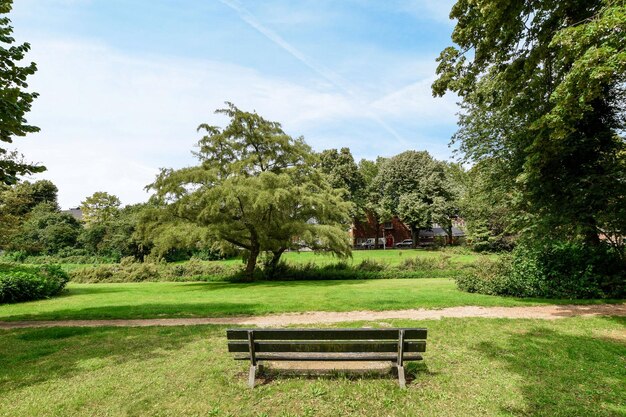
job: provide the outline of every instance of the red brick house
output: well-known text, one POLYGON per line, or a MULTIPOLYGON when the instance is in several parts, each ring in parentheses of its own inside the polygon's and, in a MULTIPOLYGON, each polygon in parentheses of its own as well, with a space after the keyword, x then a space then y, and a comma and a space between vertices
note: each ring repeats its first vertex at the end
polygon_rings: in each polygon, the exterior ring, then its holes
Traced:
MULTIPOLYGON (((386 247, 393 247, 398 243, 406 239, 412 239, 411 229, 395 216, 390 221, 377 223, 375 217, 368 213, 367 220, 355 220, 350 231, 353 246, 356 246, 364 242, 368 239, 385 237, 386 247)), ((447 241, 447 235, 444 229, 437 224, 433 224, 431 230, 424 230, 420 231, 420 244, 431 244, 440 239, 444 245, 447 241)), ((464 225, 464 221, 460 218, 453 221, 452 240, 453 243, 458 243, 463 239, 465 235, 462 229, 464 225)))

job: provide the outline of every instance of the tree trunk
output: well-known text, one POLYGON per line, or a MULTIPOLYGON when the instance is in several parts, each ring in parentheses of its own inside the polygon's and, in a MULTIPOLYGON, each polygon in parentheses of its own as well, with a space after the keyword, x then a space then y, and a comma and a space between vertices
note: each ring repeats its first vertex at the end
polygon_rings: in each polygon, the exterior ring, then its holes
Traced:
POLYGON ((260 253, 259 246, 255 245, 250 249, 249 254, 246 265, 245 276, 247 280, 252 281, 254 277, 254 273, 256 266, 257 259, 260 253))
POLYGON ((380 228, 380 226, 381 224, 377 217, 376 222, 376 232, 374 245, 374 249, 379 249, 380 228))
POLYGON ((272 251, 273 256, 269 263, 267 265, 267 275, 270 277, 274 277, 276 270, 277 267, 280 261, 280 259, 282 255, 287 248, 283 247, 276 251, 272 251))
POLYGON ((449 224, 446 229, 447 235, 448 244, 451 245, 452 245, 453 241, 453 237, 452 226, 453 225, 449 224))
POLYGON ((417 247, 419 243, 419 233, 420 229, 418 228, 411 227, 412 241, 413 241, 412 246, 413 248, 417 248, 417 247))
POLYGON ((598 246, 600 243, 600 239, 597 231, 595 218, 590 217, 586 219, 586 223, 584 226, 585 230, 583 231, 584 235, 585 243, 591 246, 598 246))

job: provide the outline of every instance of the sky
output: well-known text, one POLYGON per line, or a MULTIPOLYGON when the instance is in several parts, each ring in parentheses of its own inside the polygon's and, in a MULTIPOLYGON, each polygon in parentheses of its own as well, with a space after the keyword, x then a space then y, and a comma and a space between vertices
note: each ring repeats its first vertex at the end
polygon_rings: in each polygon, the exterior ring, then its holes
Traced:
POLYGON ((288 135, 303 137, 317 151, 330 148, 349 147, 356 159, 395 155, 406 150, 426 150, 439 159, 451 159, 450 139, 456 128, 457 98, 450 94, 434 99, 429 86, 435 78, 436 58, 442 49, 449 46, 453 23, 448 17, 453 1, 444 0, 17 0, 10 15, 16 40, 32 44, 27 60, 37 62, 38 72, 29 79, 29 89, 40 94, 26 120, 41 128, 41 132, 15 140, 15 146, 28 160, 43 163, 49 170, 30 179, 51 179, 59 189, 59 201, 62 208, 74 207, 97 190, 116 194, 125 205, 145 201, 149 195, 143 188, 151 183, 160 168, 178 168, 196 164, 191 152, 200 136, 195 130, 201 122, 225 127, 227 119, 213 112, 229 100, 242 110, 255 111, 267 119, 280 122, 288 135))

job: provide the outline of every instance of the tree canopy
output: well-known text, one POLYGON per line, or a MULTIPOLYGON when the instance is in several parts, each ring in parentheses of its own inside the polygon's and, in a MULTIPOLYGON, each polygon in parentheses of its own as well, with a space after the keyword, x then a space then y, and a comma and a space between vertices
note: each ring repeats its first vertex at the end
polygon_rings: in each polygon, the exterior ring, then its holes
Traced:
POLYGON ((229 117, 231 122, 224 128, 203 124, 197 129, 205 134, 198 143, 199 150, 195 153, 200 165, 176 170, 164 169, 150 186, 160 207, 145 220, 144 227, 159 233, 170 226, 186 229, 195 228, 194 236, 205 243, 216 240, 234 245, 246 251, 247 257, 246 274, 252 277, 259 254, 268 253, 272 255, 270 265, 276 266, 284 250, 307 247, 317 250, 329 250, 340 256, 347 256, 350 252, 346 231, 351 205, 343 200, 340 191, 332 188, 317 168, 314 154, 302 138, 293 138, 285 133, 279 123, 268 121, 256 113, 241 111, 230 102, 227 107, 216 111, 229 117))
MULTIPOLYGON (((10 19, 4 15, 8 14, 12 7, 12 0, 0 0, 0 122, 0 142, 12 143, 15 136, 19 137, 39 131, 38 127, 27 124, 25 116, 30 110, 33 100, 37 97, 37 93, 27 91, 28 86, 27 81, 28 76, 34 74, 37 68, 34 62, 24 66, 19 66, 19 62, 23 60, 30 47, 27 42, 20 45, 12 45, 16 41, 12 36, 13 29, 10 25, 10 19)), ((10 151, 0 146, 0 183, 9 184, 16 183, 20 176, 44 171, 45 167, 24 162, 23 157, 15 151, 10 151)))
POLYGON ((88 197, 82 202, 80 207, 83 215, 83 220, 87 226, 90 226, 99 223, 104 223, 112 219, 118 213, 121 202, 117 196, 109 194, 110 193, 99 191, 88 197))
POLYGON ((475 162, 488 159, 497 161, 502 177, 519 191, 517 210, 524 213, 524 230, 537 236, 559 234, 567 239, 581 239, 591 244, 598 244, 598 234, 610 229, 624 229, 623 208, 626 204, 626 173, 623 162, 625 117, 624 112, 626 77, 626 6, 623 1, 599 0, 526 0, 514 2, 457 0, 449 16, 458 20, 451 39, 458 46, 446 48, 439 57, 438 78, 433 85, 433 94, 440 95, 452 90, 462 98, 462 113, 459 120, 460 128, 454 138, 467 158, 475 162))
POLYGON ((376 210, 381 218, 390 218, 397 215, 412 231, 414 246, 419 241, 419 230, 431 228, 435 216, 443 218, 444 214, 449 212, 450 192, 446 187, 446 179, 444 164, 432 158, 427 151, 406 151, 385 161, 381 166, 371 185, 372 192, 378 191, 380 196, 376 210))

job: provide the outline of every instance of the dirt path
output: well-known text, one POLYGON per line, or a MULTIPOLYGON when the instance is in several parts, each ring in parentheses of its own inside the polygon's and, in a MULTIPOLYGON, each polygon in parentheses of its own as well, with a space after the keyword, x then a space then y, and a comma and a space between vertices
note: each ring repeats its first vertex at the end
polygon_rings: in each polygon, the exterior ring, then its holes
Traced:
POLYGON ((33 327, 102 327, 106 326, 119 327, 171 326, 212 324, 227 325, 275 326, 321 324, 356 321, 371 321, 391 319, 408 319, 412 320, 474 317, 491 318, 556 319, 568 317, 597 316, 626 316, 626 304, 603 304, 601 305, 554 305, 523 307, 484 307, 466 306, 437 309, 421 309, 376 311, 325 312, 286 313, 261 316, 244 316, 209 318, 136 319, 100 320, 19 321, 13 322, 0 321, 0 329, 28 328, 33 327))

